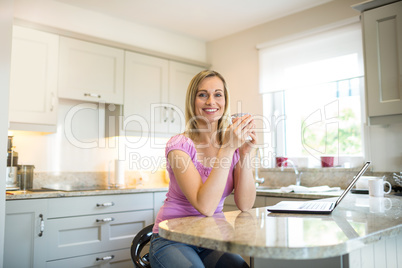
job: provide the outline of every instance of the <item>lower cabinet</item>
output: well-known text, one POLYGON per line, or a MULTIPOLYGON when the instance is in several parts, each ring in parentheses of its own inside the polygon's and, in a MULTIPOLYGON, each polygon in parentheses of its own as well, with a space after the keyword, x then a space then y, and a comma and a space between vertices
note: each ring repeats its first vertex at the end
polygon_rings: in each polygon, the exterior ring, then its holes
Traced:
POLYGON ((160 200, 167 192, 157 192, 153 193, 144 193, 77 197, 69 197, 42 199, 10 200, 6 201, 6 214, 4 267, 133 267, 130 252, 131 243, 136 234, 144 227, 154 222, 154 212, 159 209, 159 201, 156 205, 154 200, 160 200))
POLYGON ((128 267, 133 268, 133 263, 131 259, 130 252, 125 249, 124 250, 120 250, 104 252, 104 254, 101 253, 82 256, 72 258, 49 261, 45 264, 47 268, 60 268, 83 267, 90 267, 109 268, 116 267, 128 267))
POLYGON ((3 267, 46 267, 46 251, 47 233, 43 231, 46 225, 47 203, 47 199, 38 199, 36 200, 11 200, 6 202, 5 232, 4 251, 4 258, 3 267))
MULTIPOLYGON (((309 199, 292 198, 276 197, 261 196, 257 195, 256 198, 253 208, 263 207, 267 206, 271 206, 276 204, 281 201, 305 201, 309 199)), ((234 200, 234 196, 235 195, 231 194, 225 200, 223 211, 224 212, 238 210, 234 200)))

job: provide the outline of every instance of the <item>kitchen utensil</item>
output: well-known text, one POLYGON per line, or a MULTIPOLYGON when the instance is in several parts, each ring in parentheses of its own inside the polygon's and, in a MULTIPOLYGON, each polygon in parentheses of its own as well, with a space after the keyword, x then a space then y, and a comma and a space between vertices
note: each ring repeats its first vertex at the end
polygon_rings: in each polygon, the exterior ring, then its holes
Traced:
POLYGON ((15 166, 11 166, 6 168, 6 190, 16 190, 18 189, 17 184, 17 167, 15 166))
POLYGON ((7 166, 18 166, 18 153, 14 150, 15 148, 13 145, 13 136, 8 136, 7 156, 7 166))
POLYGON ((21 191, 29 190, 33 188, 34 172, 35 165, 22 165, 20 169, 20 177, 19 186, 21 191))

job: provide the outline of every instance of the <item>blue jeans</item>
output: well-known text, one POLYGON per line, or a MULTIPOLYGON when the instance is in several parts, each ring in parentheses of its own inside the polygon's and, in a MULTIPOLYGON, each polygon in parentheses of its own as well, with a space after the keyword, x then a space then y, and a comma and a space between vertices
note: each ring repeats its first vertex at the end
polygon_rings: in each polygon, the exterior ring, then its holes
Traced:
POLYGON ((230 267, 237 268, 245 268, 249 267, 248 265, 240 255, 230 253, 222 252, 190 245, 165 239, 161 237, 157 234, 153 234, 151 240, 149 252, 150 254, 150 263, 152 268, 166 268, 170 267, 174 268, 191 267, 220 267, 225 268, 230 267))

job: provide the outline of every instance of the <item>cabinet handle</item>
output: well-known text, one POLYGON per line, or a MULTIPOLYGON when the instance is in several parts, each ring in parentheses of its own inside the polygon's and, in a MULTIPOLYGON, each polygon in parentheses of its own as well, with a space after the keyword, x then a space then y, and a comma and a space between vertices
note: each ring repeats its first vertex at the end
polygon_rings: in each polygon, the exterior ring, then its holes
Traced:
POLYGON ((40 237, 44 236, 43 235, 44 229, 44 222, 43 215, 41 214, 39 215, 40 221, 40 231, 38 235, 40 237))
POLYGON ((100 94, 92 93, 84 93, 84 96, 88 97, 101 98, 101 95, 100 94))
POLYGON ((51 103, 50 112, 53 112, 55 104, 55 98, 56 100, 55 95, 52 91, 51 96, 51 103))
POLYGON ((114 258, 114 255, 109 255, 111 256, 100 257, 102 258, 97 257, 96 260, 96 261, 100 261, 111 260, 114 258))
POLYGON ((167 122, 168 118, 168 109, 165 105, 164 107, 164 122, 167 122))
POLYGON ((171 107, 171 119, 172 117, 171 123, 174 123, 175 119, 174 115, 174 111, 175 111, 173 107, 171 107))
POLYGON ((106 202, 104 203, 97 203, 96 206, 99 207, 107 207, 114 206, 114 202, 106 202))
POLYGON ((114 218, 110 217, 108 218, 100 219, 96 219, 96 222, 109 222, 114 221, 114 218))

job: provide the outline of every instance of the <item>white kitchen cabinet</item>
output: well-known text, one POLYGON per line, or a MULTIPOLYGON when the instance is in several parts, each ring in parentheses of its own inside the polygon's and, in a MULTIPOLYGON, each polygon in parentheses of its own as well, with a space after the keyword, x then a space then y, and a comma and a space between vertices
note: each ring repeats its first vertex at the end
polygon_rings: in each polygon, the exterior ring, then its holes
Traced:
POLYGON ((66 267, 73 264, 74 267, 84 267, 101 264, 106 267, 116 261, 117 256, 121 262, 127 263, 127 267, 133 267, 130 258, 130 249, 131 243, 135 235, 143 228, 153 222, 153 193, 141 193, 137 194, 128 194, 84 197, 75 197, 50 199, 48 209, 48 220, 46 230, 48 234, 48 241, 46 250, 48 263, 51 267, 66 267), (113 254, 114 251, 122 251, 117 255, 113 254), (82 264, 79 260, 83 260, 82 264))
POLYGON ((402 2, 398 2, 390 4, 362 12, 362 18, 364 42, 365 71, 365 75, 367 95, 367 111, 369 117, 402 115, 402 2))
POLYGON ((193 76, 203 69, 197 66, 171 61, 155 57, 132 52, 126 52, 125 71, 125 83, 124 96, 125 94, 123 113, 126 122, 123 126, 123 131, 132 131, 142 133, 152 133, 175 134, 181 133, 184 129, 184 112, 185 98, 187 87, 193 76))
POLYGON ((169 61, 169 89, 168 102, 171 106, 170 122, 169 127, 169 132, 174 134, 183 132, 184 128, 185 121, 185 101, 187 89, 189 84, 191 80, 196 74, 205 69, 198 66, 191 65, 172 61, 169 61))
POLYGON ((60 268, 83 267, 97 267, 102 268, 125 267, 133 267, 133 261, 132 263, 130 252, 126 250, 117 250, 115 251, 111 251, 103 253, 92 254, 83 256, 52 261, 47 262, 46 267, 49 268, 60 268))
POLYGON ((28 127, 34 128, 30 124, 47 126, 48 129, 56 129, 57 121, 57 105, 58 107, 57 92, 58 58, 59 36, 52 34, 18 26, 13 26, 13 37, 11 63, 10 91, 9 112, 10 129, 25 130, 32 130, 28 127), (27 124, 22 126, 21 123, 27 124))
POLYGON ((58 92, 59 97, 63 98, 95 102, 102 102, 118 104, 123 104, 124 63, 124 50, 107 46, 65 37, 60 37, 58 92))
POLYGON ((168 114, 167 101, 168 103, 168 60, 132 52, 126 52, 125 67, 125 75, 124 102, 123 111, 124 119, 127 123, 122 128, 123 131, 133 131, 143 133, 148 133, 153 129, 158 132, 164 129, 167 130, 169 122, 167 118, 168 114))
POLYGON ((155 200, 162 200, 162 196, 167 192, 144 193, 66 197, 42 199, 6 200, 6 210, 4 267, 133 267, 130 251, 131 243, 137 233, 146 226, 154 222, 154 211, 159 210, 160 204, 155 204, 155 200))
MULTIPOLYGON (((276 204, 281 201, 306 201, 311 199, 292 198, 278 197, 267 196, 257 195, 254 203, 253 208, 256 208, 268 206, 272 206, 276 204)), ((224 207, 223 212, 238 210, 234 200, 234 195, 232 194, 225 199, 224 207)))
POLYGON ((46 227, 47 203, 47 199, 39 199, 35 200, 11 200, 6 202, 5 232, 4 249, 4 267, 46 267, 46 246, 48 237, 45 230, 41 231, 41 228, 46 227))
MULTIPOLYGON (((239 210, 234 200, 234 194, 231 194, 226 198, 224 203, 223 212, 239 210)), ((254 203, 253 208, 264 207, 265 205, 265 198, 267 197, 261 196, 256 196, 255 202, 254 203)))

